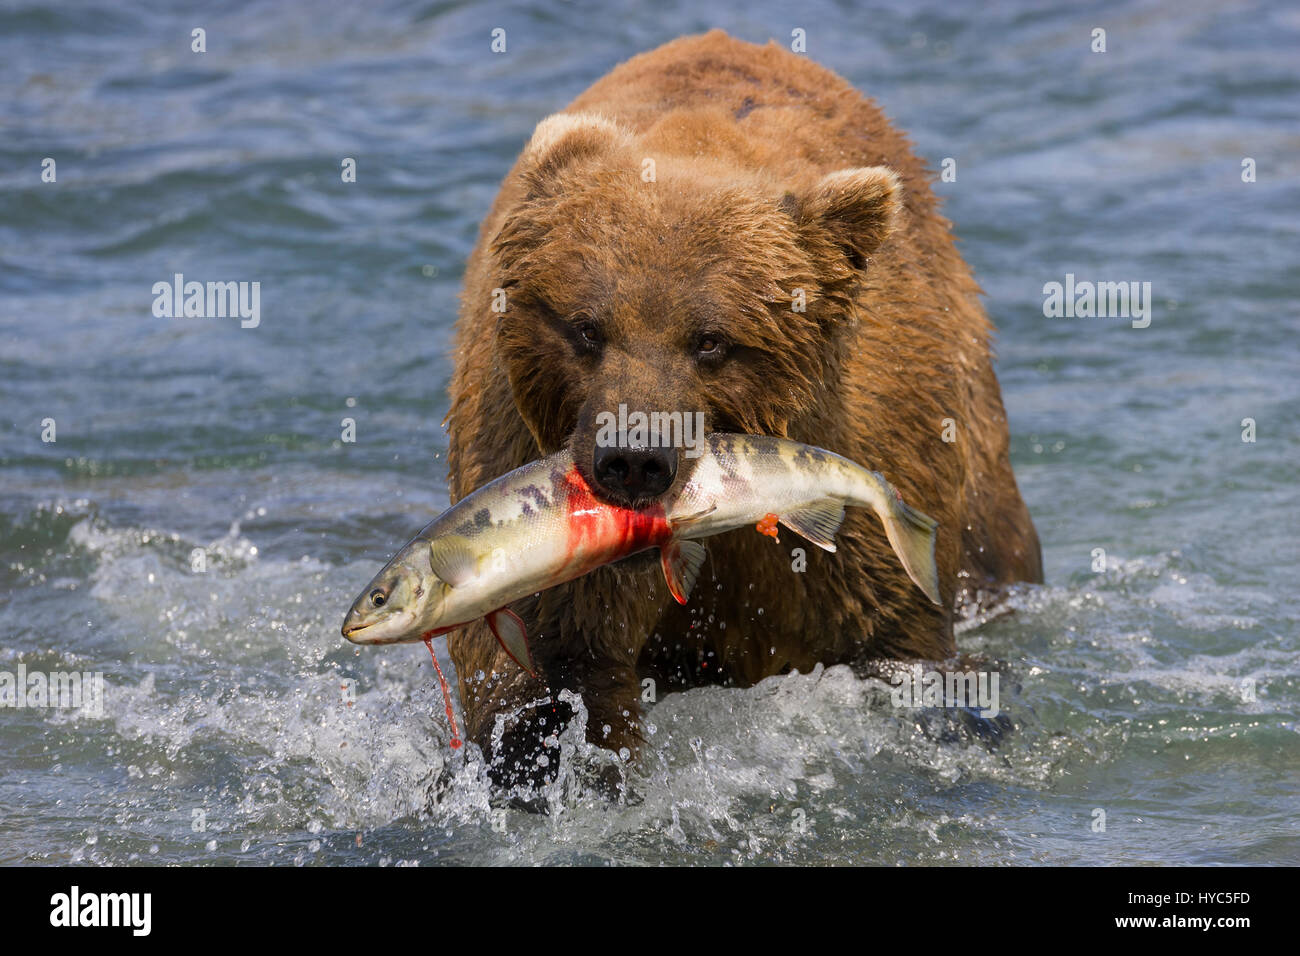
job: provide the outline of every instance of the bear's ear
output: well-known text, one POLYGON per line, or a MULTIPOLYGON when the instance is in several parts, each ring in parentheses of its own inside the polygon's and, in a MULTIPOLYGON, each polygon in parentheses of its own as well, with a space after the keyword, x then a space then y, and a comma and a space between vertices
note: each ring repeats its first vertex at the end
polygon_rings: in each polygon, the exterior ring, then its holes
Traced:
POLYGON ((898 176, 885 166, 843 169, 827 174, 802 196, 786 195, 780 205, 792 213, 803 230, 818 230, 843 248, 854 268, 863 268, 867 259, 880 247, 894 227, 902 204, 902 185, 898 176))
POLYGON ((520 160, 519 173, 525 184, 530 198, 549 194, 555 186, 559 173, 575 162, 594 156, 631 141, 627 130, 605 117, 591 113, 558 113, 544 119, 536 128, 520 160))

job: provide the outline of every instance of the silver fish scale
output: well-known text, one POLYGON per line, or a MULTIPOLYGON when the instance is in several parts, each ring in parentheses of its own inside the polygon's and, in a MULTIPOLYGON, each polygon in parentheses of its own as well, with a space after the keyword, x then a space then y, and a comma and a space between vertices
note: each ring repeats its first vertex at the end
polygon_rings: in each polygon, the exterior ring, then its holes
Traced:
POLYGON ((696 538, 752 523, 771 513, 787 515, 817 501, 833 498, 860 504, 873 504, 880 500, 881 477, 833 453, 773 437, 716 434, 709 437, 710 454, 699 461, 669 511, 670 517, 679 519, 713 509, 681 531, 683 537, 696 538))
POLYGON ((531 464, 494 480, 463 499, 444 518, 452 518, 449 528, 441 519, 431 525, 428 530, 437 534, 450 532, 472 539, 484 533, 550 514, 557 503, 567 469, 567 454, 562 452, 531 464))

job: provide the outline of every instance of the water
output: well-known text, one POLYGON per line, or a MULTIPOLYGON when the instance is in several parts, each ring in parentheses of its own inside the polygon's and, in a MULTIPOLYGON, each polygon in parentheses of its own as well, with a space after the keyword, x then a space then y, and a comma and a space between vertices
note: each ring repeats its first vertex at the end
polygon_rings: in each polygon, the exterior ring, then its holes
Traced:
POLYGON ((0 31, 0 671, 103 671, 108 687, 104 714, 35 709, 0 711, 0 861, 273 863, 1225 863, 1300 862, 1300 661, 1296 469, 1300 462, 1298 215, 1300 208, 1300 12, 1283 4, 1160 3, 1059 10, 1006 3, 970 16, 943 3, 802 7, 760 0, 730 14, 682 4, 243 3, 196 15, 161 4, 5 5, 0 31), (493 811, 473 747, 455 753, 424 647, 355 650, 337 634, 343 611, 383 558, 446 503, 444 431, 451 328, 461 267, 499 181, 534 124, 632 53, 715 25, 757 42, 805 26, 810 54, 877 98, 933 165, 956 158, 958 181, 938 185, 995 318, 1015 468, 1044 543, 1048 584, 1015 595, 1012 614, 967 626, 963 647, 1004 662, 1001 705, 1019 728, 996 750, 923 731, 916 715, 891 709, 886 690, 841 668, 664 698, 648 712, 653 731, 634 806, 611 806, 584 785, 596 755, 574 747, 544 815, 493 811), (151 286, 179 271, 192 280, 260 280, 262 321, 153 318, 151 286), (1065 277, 1152 282, 1153 321, 1043 318, 1042 285, 1065 277), (494 26, 507 28, 508 54, 487 52, 494 26), (1106 27, 1108 53, 1088 51, 1093 27, 1106 27), (45 156, 57 159, 57 184, 39 182, 45 156), (356 158, 358 182, 340 182, 342 158, 356 158), (192 28, 206 29, 207 54, 190 52, 192 28), (1258 182, 1241 182, 1242 157, 1256 159, 1258 182), (192 549, 207 548, 207 572, 191 572, 192 549), (343 418, 355 419, 357 442, 340 442, 343 418), (1257 442, 1242 442, 1242 418, 1256 420, 1257 442), (425 793, 437 783, 444 798, 426 813, 425 793), (45 418, 55 419, 57 442, 40 441, 45 418))

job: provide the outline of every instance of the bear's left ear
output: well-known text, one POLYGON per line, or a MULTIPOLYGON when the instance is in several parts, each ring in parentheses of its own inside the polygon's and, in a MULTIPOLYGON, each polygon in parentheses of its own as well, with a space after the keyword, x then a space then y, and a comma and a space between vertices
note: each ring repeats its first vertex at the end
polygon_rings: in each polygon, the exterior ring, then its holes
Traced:
POLYGON ((827 174, 802 196, 787 195, 781 205, 795 216, 801 230, 816 230, 829 238, 844 249, 853 268, 862 268, 867 260, 883 243, 895 226, 902 203, 902 185, 898 176, 885 166, 843 169, 827 174))
POLYGON ((614 121, 594 113, 558 113, 544 119, 536 128, 519 161, 519 173, 526 185, 529 196, 548 195, 556 188, 559 176, 566 168, 625 144, 631 139, 628 131, 614 121))

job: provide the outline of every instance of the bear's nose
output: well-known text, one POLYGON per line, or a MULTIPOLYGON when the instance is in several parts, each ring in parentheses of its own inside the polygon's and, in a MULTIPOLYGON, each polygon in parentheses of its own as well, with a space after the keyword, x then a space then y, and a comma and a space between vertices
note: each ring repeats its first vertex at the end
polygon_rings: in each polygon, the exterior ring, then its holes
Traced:
POLYGON ((636 448, 612 446, 597 448, 594 455, 593 474, 596 481, 607 494, 614 498, 627 502, 656 497, 662 494, 672 485, 677 469, 677 458, 674 448, 636 448))

